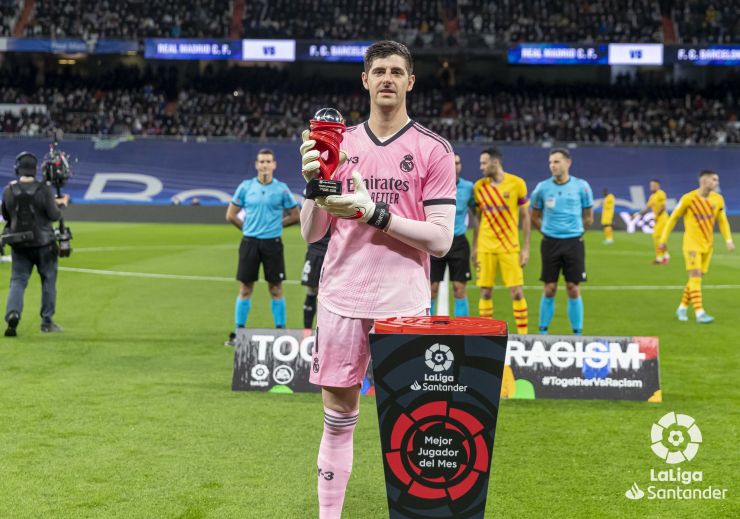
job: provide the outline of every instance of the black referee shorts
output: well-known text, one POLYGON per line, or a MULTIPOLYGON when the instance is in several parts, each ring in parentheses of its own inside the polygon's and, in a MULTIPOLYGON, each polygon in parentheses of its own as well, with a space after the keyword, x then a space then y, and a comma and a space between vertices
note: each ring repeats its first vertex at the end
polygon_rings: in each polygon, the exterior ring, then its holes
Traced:
POLYGON ((444 275, 445 267, 449 265, 451 281, 466 282, 471 280, 470 262, 471 256, 469 243, 465 235, 454 236, 451 248, 443 258, 431 257, 430 268, 430 282, 441 282, 444 275))
POLYGON ((241 242, 239 250, 239 261, 236 279, 244 283, 252 283, 258 279, 260 263, 264 269, 264 279, 271 283, 277 283, 285 280, 285 267, 282 238, 261 239, 244 237, 241 242))
POLYGON ((546 283, 558 282, 561 270, 566 281, 577 284, 587 281, 585 265, 585 249, 583 237, 560 239, 543 236, 540 247, 541 251, 542 268, 540 280, 546 283))

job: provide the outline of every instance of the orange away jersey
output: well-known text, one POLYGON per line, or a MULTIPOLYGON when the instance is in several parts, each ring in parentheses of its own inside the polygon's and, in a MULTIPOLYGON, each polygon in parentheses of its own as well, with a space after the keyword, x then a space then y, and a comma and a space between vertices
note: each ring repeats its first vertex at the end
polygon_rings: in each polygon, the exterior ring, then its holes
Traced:
POLYGON ((493 185, 490 179, 485 177, 477 181, 474 186, 474 196, 480 215, 480 223, 477 241, 478 252, 501 253, 519 252, 519 207, 528 204, 527 188, 523 178, 505 172, 503 180, 498 186, 493 185))
POLYGON ((684 195, 671 216, 667 226, 663 233, 663 241, 664 243, 673 228, 679 217, 683 216, 685 228, 683 242, 683 251, 709 252, 712 248, 715 221, 719 219, 719 228, 726 240, 731 238, 729 224, 724 210, 725 204, 723 197, 713 191, 705 198, 700 195, 698 189, 684 195))
POLYGON ((652 193, 647 202, 646 206, 651 209, 653 213, 656 220, 659 216, 665 212, 667 195, 663 190, 659 189, 654 193, 652 193))

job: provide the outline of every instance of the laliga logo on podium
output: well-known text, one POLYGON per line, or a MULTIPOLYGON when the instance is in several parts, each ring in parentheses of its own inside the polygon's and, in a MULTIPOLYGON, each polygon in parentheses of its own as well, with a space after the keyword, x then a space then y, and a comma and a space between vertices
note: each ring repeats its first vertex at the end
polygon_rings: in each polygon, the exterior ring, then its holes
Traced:
POLYGON ((435 372, 440 372, 448 370, 451 366, 454 360, 454 356, 449 347, 443 344, 435 343, 426 350, 425 357, 425 362, 427 366, 435 372))
POLYGON ((691 460, 696 456, 699 446, 702 441, 702 435, 693 418, 687 415, 670 412, 665 415, 656 423, 652 425, 651 434, 652 450, 659 457, 669 464, 676 464, 691 460))

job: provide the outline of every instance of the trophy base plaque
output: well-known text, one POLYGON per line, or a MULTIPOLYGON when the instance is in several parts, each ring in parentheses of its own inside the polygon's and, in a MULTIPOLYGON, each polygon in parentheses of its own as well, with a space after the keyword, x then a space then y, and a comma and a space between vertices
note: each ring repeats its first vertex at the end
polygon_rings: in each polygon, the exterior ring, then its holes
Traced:
POLYGON ((342 195, 342 182, 338 180, 326 180, 317 178, 309 181, 306 187, 306 198, 312 200, 318 197, 334 195, 342 195))

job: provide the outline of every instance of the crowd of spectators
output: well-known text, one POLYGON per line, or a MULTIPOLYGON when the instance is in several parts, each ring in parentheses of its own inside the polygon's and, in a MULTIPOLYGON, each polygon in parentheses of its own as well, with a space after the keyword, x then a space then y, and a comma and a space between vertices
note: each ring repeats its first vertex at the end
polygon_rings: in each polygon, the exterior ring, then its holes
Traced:
POLYGON ((740 6, 735 2, 717 2, 697 0, 678 0, 674 8, 673 15, 677 28, 678 36, 680 41, 689 44, 707 43, 724 44, 740 42, 740 6))
MULTIPOLYGON (((467 45, 472 46, 504 46, 523 41, 558 42, 663 42, 663 19, 675 21, 677 42, 737 43, 740 36, 740 11, 734 1, 720 2, 704 0, 580 0, 572 3, 555 0, 358 0, 248 0, 244 4, 228 0, 201 0, 194 2, 169 0, 35 0, 35 9, 25 32, 26 37, 79 37, 89 40, 108 38, 137 39, 150 37, 217 38, 229 37, 234 17, 241 15, 241 36, 249 38, 275 38, 361 40, 392 38, 418 47, 467 45)), ((18 11, 20 0, 0 0, 0 29, 9 35, 11 21, 18 11)))
POLYGON ((323 2, 319 0, 263 0, 249 3, 244 19, 245 34, 250 37, 272 37, 348 39, 393 37, 416 46, 456 44, 462 40, 471 46, 507 44, 524 41, 581 42, 630 42, 661 41, 661 17, 657 2, 652 0, 584 0, 580 2, 561 2, 557 0, 501 0, 493 2, 486 0, 459 0, 455 2, 439 2, 432 0, 340 0, 336 2, 323 2))
POLYGON ((584 0, 576 2, 563 2, 556 0, 507 0, 492 2, 484 0, 459 0, 459 20, 461 36, 467 39, 469 44, 507 45, 518 42, 580 42, 584 43, 603 42, 653 42, 662 41, 661 18, 657 0, 584 0))
POLYGON ((26 29, 26 36, 31 37, 49 36, 57 38, 68 37, 88 40, 111 39, 133 39, 157 37, 164 38, 227 38, 231 15, 231 4, 229 0, 199 0, 195 2, 186 2, 175 0, 36 0, 35 13, 26 29))
POLYGON ((11 36, 12 32, 19 10, 19 6, 17 0, 0 0, 0 36, 3 37, 11 36))
MULTIPOLYGON (((351 82, 328 82, 319 78, 292 82, 286 72, 258 68, 245 73, 240 71, 216 75, 208 73, 186 82, 187 88, 176 88, 163 71, 143 73, 125 69, 97 78, 94 84, 80 78, 50 76, 43 88, 0 84, 0 103, 45 107, 45 112, 3 113, 3 132, 41 136, 57 126, 68 133, 103 135, 160 135, 184 137, 273 138, 297 138, 312 114, 321 106, 339 107, 350 125, 362 122, 367 116, 367 95, 351 82)), ((409 111, 413 118, 452 141, 583 142, 623 144, 713 144, 740 143, 740 84, 735 77, 702 91, 685 84, 646 84, 624 77, 612 85, 490 84, 471 82, 452 91, 440 88, 415 90, 409 97, 409 111)))
POLYGON ((443 44, 445 32, 453 32, 458 28, 453 25, 446 25, 446 21, 454 19, 455 13, 447 13, 439 7, 441 3, 436 0, 339 0, 332 2, 324 2, 320 0, 259 0, 248 3, 243 21, 245 37, 262 37, 266 38, 283 37, 299 39, 327 39, 346 40, 391 38, 418 46, 429 44, 443 44))

